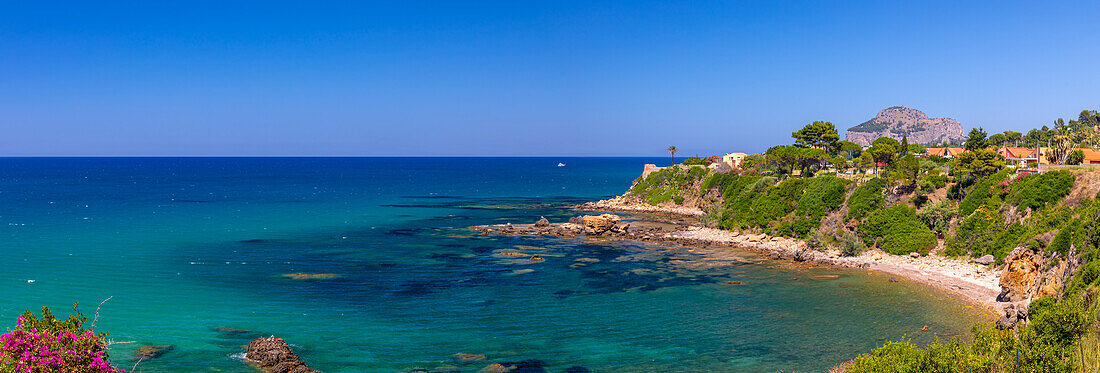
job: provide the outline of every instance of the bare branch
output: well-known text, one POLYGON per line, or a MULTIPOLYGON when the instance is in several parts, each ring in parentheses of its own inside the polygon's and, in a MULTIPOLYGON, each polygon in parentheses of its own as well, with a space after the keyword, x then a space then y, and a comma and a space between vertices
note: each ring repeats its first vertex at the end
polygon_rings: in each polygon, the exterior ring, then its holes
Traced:
POLYGON ((132 373, 136 372, 136 368, 145 358, 143 355, 133 366, 130 371, 132 373))
POLYGON ((114 297, 110 296, 99 303, 95 312, 93 320, 91 326, 90 330, 94 331, 99 314, 100 309, 104 303, 105 303, 114 297))

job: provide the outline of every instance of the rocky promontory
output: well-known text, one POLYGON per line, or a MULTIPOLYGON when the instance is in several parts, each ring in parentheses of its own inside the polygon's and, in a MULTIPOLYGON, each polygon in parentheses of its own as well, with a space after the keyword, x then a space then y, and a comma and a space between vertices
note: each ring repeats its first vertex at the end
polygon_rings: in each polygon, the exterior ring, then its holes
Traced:
POLYGON ((890 137, 900 141, 903 136, 907 136, 909 144, 929 144, 938 145, 944 142, 957 143, 964 141, 965 137, 962 126, 957 120, 950 118, 930 118, 924 113, 918 110, 900 106, 895 106, 879 111, 875 117, 863 123, 848 129, 845 136, 846 140, 864 146, 868 146, 876 139, 880 137, 890 137))

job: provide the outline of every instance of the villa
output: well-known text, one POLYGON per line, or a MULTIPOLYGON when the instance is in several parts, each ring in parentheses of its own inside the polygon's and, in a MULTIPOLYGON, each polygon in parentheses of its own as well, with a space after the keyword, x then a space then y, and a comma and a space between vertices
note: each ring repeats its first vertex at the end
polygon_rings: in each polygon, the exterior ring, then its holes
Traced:
POLYGON ((748 154, 739 152, 735 152, 733 153, 728 153, 721 157, 723 163, 725 163, 732 168, 740 168, 742 161, 743 163, 744 158, 748 156, 748 154))

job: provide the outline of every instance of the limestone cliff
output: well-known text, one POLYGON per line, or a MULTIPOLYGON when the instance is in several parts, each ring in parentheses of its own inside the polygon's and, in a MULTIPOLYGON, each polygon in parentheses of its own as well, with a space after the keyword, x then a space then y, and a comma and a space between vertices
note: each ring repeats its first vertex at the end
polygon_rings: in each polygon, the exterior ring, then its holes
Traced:
POLYGON ((965 137, 961 124, 953 118, 930 118, 921 111, 901 106, 896 106, 882 110, 873 118, 861 124, 848 129, 846 133, 846 140, 864 146, 868 146, 876 139, 880 137, 890 137, 901 141, 903 135, 907 135, 910 144, 929 144, 938 145, 945 141, 955 143, 963 141, 965 137))

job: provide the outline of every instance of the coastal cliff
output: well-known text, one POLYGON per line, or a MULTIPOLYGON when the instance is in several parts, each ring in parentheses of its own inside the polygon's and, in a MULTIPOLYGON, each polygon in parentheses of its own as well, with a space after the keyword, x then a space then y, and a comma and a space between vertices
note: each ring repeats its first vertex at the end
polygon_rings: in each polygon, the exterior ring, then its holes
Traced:
POLYGON ((863 146, 868 146, 875 140, 881 137, 888 137, 900 140, 907 135, 909 143, 935 145, 943 143, 958 143, 966 139, 960 122, 950 118, 929 118, 924 112, 902 106, 896 106, 879 111, 875 117, 865 122, 848 129, 845 135, 846 140, 863 146))

